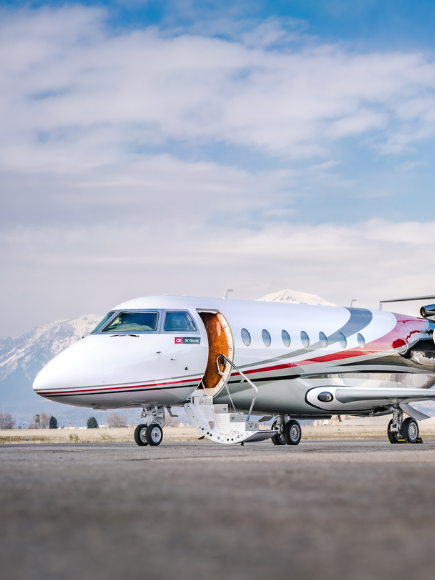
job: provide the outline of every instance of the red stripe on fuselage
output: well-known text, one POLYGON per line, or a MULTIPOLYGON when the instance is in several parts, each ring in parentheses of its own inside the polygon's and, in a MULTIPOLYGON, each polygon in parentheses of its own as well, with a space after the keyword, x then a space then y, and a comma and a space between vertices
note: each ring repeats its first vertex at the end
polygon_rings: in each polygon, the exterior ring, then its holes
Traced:
MULTIPOLYGON (((264 367, 256 369, 244 370, 244 374, 258 373, 300 367, 313 364, 331 362, 375 354, 379 354, 393 349, 393 343, 395 340, 402 339, 408 344, 414 335, 420 333, 424 328, 427 321, 415 318, 410 318, 400 314, 393 314, 396 318, 396 325, 389 333, 371 342, 366 344, 364 349, 345 350, 331 354, 319 356, 309 359, 292 363, 282 363, 277 365, 264 367)), ((240 374, 235 371, 231 376, 236 376, 240 374)))
POLYGON ((103 387, 80 389, 72 389, 61 391, 55 390, 35 391, 41 395, 51 395, 74 394, 107 391, 131 389, 140 389, 158 386, 163 386, 168 385, 175 386, 181 384, 199 381, 203 378, 198 376, 197 378, 187 379, 179 381, 173 382, 169 381, 138 385, 121 385, 110 387, 103 387))
MULTIPOLYGON (((409 343, 413 336, 425 328, 426 320, 409 317, 399 314, 395 314, 396 320, 396 325, 389 333, 367 344, 364 349, 345 350, 330 354, 319 356, 301 361, 285 363, 253 369, 249 369, 242 371, 247 374, 270 372, 292 368, 296 368, 314 364, 332 362, 365 356, 375 354, 379 354, 393 349, 392 343, 398 339, 402 339, 409 343)), ((200 381, 203 377, 199 377, 173 382, 169 381, 138 385, 130 385, 107 387, 99 387, 83 389, 73 389, 61 391, 53 391, 49 390, 37 393, 43 395, 52 395, 111 392, 115 390, 121 392, 127 389, 142 389, 151 387, 171 385, 176 386, 176 385, 200 381)), ((231 375, 231 377, 240 375, 236 370, 231 375)))

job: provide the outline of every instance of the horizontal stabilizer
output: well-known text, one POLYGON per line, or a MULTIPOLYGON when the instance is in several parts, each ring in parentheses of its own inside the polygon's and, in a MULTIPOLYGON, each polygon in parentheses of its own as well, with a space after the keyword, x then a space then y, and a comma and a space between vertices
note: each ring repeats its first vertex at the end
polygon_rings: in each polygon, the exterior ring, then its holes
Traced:
POLYGON ((381 304, 386 303, 400 302, 413 301, 431 300, 435 299, 435 295, 426 295, 428 296, 423 296, 409 297, 393 299, 383 300, 380 301, 381 304))

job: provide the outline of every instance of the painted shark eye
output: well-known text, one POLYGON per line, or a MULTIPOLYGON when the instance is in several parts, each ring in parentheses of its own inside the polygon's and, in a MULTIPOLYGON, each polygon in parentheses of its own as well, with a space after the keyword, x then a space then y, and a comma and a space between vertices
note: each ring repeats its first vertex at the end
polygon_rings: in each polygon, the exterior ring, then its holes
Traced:
POLYGON ((407 344, 405 340, 400 338, 401 339, 396 339, 392 344, 393 349, 397 349, 398 354, 402 354, 406 353, 408 346, 407 348, 407 344))

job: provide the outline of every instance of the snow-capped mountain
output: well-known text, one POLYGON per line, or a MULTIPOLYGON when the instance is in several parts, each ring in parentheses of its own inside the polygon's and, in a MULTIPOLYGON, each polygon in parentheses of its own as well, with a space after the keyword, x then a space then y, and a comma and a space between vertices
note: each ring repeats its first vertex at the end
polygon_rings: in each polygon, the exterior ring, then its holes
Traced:
POLYGON ((95 315, 84 315, 75 319, 63 321, 58 321, 42 326, 37 326, 27 333, 17 338, 0 338, 0 382, 19 368, 29 380, 33 380, 38 372, 56 355, 92 331, 102 318, 95 315))
POLYGON ((284 302, 312 304, 316 304, 330 306, 334 306, 336 305, 325 300, 317 295, 303 292, 295 291, 290 289, 286 289, 273 293, 269 294, 263 297, 258 299, 259 301, 284 302))
POLYGON ((62 407, 41 399, 32 389, 32 383, 38 373, 53 357, 91 332, 95 327, 102 317, 94 315, 84 315, 75 319, 55 322, 42 326, 35 327, 29 332, 15 338, 0 338, 0 404, 1 410, 9 411, 18 417, 22 417, 45 410, 49 411, 53 408, 62 407))

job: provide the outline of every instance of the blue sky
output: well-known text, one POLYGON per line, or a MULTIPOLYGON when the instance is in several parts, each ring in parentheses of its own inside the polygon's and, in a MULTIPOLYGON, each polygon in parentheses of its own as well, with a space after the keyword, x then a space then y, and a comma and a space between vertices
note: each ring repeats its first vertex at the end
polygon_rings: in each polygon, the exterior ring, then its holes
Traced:
MULTIPOLYGON (((152 25, 174 26, 188 26, 201 20, 212 20, 224 16, 230 16, 233 20, 275 18, 300 20, 302 26, 308 30, 310 34, 320 37, 328 42, 347 41, 360 48, 373 49, 430 49, 434 46, 435 4, 430 0, 382 0, 356 0, 352 2, 345 0, 309 0, 253 1, 231 2, 223 1, 176 1, 149 0, 103 1, 97 2, 90 1, 74 2, 87 6, 102 6, 110 9, 112 27, 140 27, 152 25)), ((29 6, 37 8, 48 6, 63 6, 67 3, 63 0, 48 2, 22 2, 18 0, 4 1, 0 4, 10 7, 29 6)))
POLYGON ((103 313, 115 303, 137 295, 159 293, 219 295, 228 287, 235 288, 234 298, 254 298, 286 287, 319 294, 332 302, 347 303, 352 297, 369 306, 388 295, 435 292, 435 284, 429 268, 434 251, 433 237, 435 109, 435 6, 434 2, 380 1, 211 2, 130 0, 123 2, 0 2, 0 28, 0 185, 2 191, 0 213, 0 266, 11 283, 1 288, 3 335, 20 333, 35 324, 90 312, 103 313))

